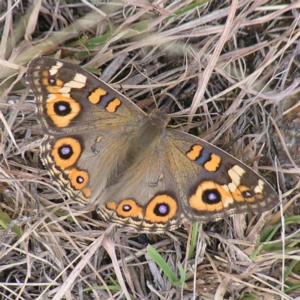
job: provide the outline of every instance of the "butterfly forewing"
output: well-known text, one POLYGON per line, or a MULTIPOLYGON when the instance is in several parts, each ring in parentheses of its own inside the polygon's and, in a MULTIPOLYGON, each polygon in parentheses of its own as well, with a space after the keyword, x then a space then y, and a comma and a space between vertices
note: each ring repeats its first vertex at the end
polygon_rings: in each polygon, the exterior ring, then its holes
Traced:
POLYGON ((178 183, 182 197, 181 201, 184 213, 188 219, 197 220, 212 220, 223 217, 230 214, 240 213, 249 211, 254 212, 262 212, 272 208, 278 203, 278 196, 274 189, 259 175, 247 166, 233 157, 216 147, 200 139, 185 133, 174 130, 168 130, 168 137, 169 144, 168 149, 168 157, 174 173, 174 178, 179 178, 178 183))
POLYGON ((46 133, 57 134, 67 134, 100 129, 108 131, 117 128, 119 129, 125 126, 138 127, 140 123, 146 116, 146 114, 125 97, 113 89, 90 73, 75 65, 65 62, 49 58, 36 58, 29 64, 27 77, 32 90, 36 93, 38 117, 46 133))

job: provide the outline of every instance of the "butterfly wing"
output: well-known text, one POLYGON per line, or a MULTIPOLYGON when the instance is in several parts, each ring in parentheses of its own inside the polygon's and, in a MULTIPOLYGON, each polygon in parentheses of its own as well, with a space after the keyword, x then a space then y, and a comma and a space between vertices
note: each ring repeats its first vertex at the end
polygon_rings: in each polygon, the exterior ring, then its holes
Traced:
POLYGON ((142 110, 138 108, 135 104, 100 80, 93 75, 78 66, 62 61, 46 57, 33 59, 28 68, 27 76, 31 89, 35 92, 38 117, 45 132, 53 135, 79 133, 87 132, 95 129, 108 130, 120 129, 124 126, 138 127, 146 115, 142 110))
POLYGON ((178 196, 182 205, 183 212, 188 219, 198 221, 209 221, 224 217, 231 214, 240 213, 249 211, 254 212, 262 212, 273 208, 278 202, 278 196, 274 189, 259 175, 247 166, 227 153, 207 142, 191 135, 178 131, 170 129, 167 135, 168 144, 167 151, 168 161, 173 172, 172 176, 176 179, 179 192, 178 196))
POLYGON ((30 85, 36 96, 38 118, 46 134, 41 144, 41 160, 55 182, 74 199, 82 203, 91 203, 98 195, 92 192, 98 183, 97 191, 101 191, 112 174, 114 166, 121 160, 126 147, 127 137, 132 135, 148 120, 146 114, 128 99, 91 74, 79 67, 69 63, 45 57, 32 60, 29 66, 27 75, 30 85))

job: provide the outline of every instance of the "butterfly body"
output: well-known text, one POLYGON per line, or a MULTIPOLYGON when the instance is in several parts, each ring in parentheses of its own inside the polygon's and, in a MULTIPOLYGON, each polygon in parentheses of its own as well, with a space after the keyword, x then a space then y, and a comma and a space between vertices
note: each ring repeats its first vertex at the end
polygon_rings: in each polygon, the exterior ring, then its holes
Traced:
POLYGON ((220 149, 196 137, 168 127, 169 115, 163 110, 155 110, 148 115, 128 99, 91 74, 72 64, 49 58, 36 58, 30 64, 28 70, 28 79, 37 99, 38 118, 46 135, 41 145, 41 159, 53 180, 73 199, 83 204, 94 204, 99 215, 106 220, 147 232, 162 232, 178 227, 184 219, 195 221, 209 221, 231 214, 249 211, 260 212, 272 208, 278 201, 276 193, 270 185, 248 167, 220 149))

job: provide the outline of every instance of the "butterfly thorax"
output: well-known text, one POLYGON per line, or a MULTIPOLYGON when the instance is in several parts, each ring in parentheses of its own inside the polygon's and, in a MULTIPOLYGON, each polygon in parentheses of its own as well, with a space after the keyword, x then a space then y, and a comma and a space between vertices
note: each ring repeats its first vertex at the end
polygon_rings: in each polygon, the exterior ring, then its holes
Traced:
POLYGON ((160 108, 162 109, 156 109, 152 110, 150 114, 148 115, 150 122, 150 123, 159 128, 165 128, 169 122, 170 121, 170 117, 167 115, 166 110, 168 110, 164 107, 160 108))
POLYGON ((155 118, 149 118, 149 122, 147 122, 134 133, 132 134, 129 145, 130 145, 126 150, 127 163, 131 165, 135 163, 141 159, 146 159, 144 158, 148 156, 145 154, 151 155, 155 151, 159 151, 162 146, 161 143, 163 141, 165 130, 166 123, 163 123, 163 119, 159 118, 159 116, 155 116, 155 118))

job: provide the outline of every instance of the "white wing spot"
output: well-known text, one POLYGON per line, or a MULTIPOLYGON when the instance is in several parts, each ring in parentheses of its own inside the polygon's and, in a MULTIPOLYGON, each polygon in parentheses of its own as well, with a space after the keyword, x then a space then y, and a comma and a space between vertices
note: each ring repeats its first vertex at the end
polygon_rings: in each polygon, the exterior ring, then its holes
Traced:
MULTIPOLYGON (((233 182, 228 185, 235 184, 235 186, 239 186, 241 181, 241 178, 245 172, 245 170, 240 167, 236 165, 235 166, 231 168, 228 172, 229 175, 232 181, 233 182)), ((229 188, 231 189, 230 186, 229 188)))
POLYGON ((257 195, 259 193, 263 193, 263 189, 264 185, 265 184, 263 180, 259 179, 258 184, 254 189, 254 191, 257 195))
POLYGON ((52 76, 54 76, 63 65, 61 62, 57 62, 55 66, 51 66, 53 67, 49 70, 49 74, 52 76))
POLYGON ((234 199, 231 197, 226 197, 226 198, 223 202, 224 207, 228 207, 229 205, 234 203, 234 199))
POLYGON ((229 185, 224 185, 222 186, 226 191, 235 192, 237 188, 240 184, 241 180, 241 178, 245 172, 246 171, 237 165, 235 165, 230 169, 228 170, 228 174, 231 179, 231 183, 227 184, 229 185))
POLYGON ((87 77, 82 74, 78 73, 77 73, 74 78, 73 80, 79 82, 77 83, 81 83, 82 85, 82 87, 84 87, 86 83, 87 79, 87 77))
POLYGON ((65 86, 65 85, 60 89, 59 90, 59 91, 62 95, 66 97, 70 97, 70 94, 71 88, 65 86))
POLYGON ((65 83, 61 89, 59 89, 59 91, 62 95, 66 97, 70 97, 70 92, 72 88, 80 89, 86 86, 87 77, 81 74, 77 73, 74 77, 74 79, 70 81, 65 83))

